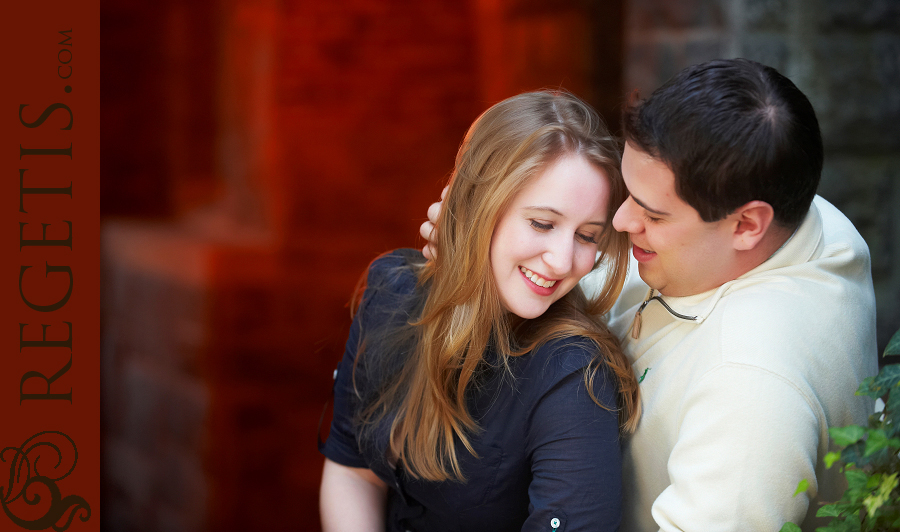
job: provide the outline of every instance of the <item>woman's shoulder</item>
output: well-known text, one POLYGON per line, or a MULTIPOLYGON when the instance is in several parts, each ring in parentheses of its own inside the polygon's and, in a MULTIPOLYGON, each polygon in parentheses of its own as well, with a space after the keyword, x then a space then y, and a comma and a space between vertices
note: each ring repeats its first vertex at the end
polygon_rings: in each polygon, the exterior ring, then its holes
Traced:
POLYGON ((599 346, 588 338, 581 336, 571 336, 553 339, 542 344, 526 356, 526 363, 523 369, 525 373, 546 378, 550 375, 556 375, 561 378, 568 374, 581 371, 590 365, 599 355, 599 346))
POLYGON ((589 376, 591 388, 598 398, 605 404, 616 404, 614 393, 617 388, 612 374, 602 361, 600 347, 589 338, 581 336, 570 336, 549 341, 522 357, 521 364, 514 372, 516 385, 523 398, 525 404, 543 401, 547 397, 563 390, 569 390, 562 395, 572 401, 586 400, 594 403, 587 391, 585 377, 589 376))
POLYGON ((420 250, 406 248, 399 248, 381 255, 371 263, 368 269, 366 286, 368 291, 388 289, 391 291, 412 292, 418 281, 417 271, 426 261, 420 250))
POLYGON ((419 287, 419 277, 418 272, 425 259, 420 250, 402 248, 385 253, 374 260, 369 266, 366 277, 366 285, 362 303, 360 308, 364 315, 381 314, 387 312, 390 316, 399 312, 407 312, 419 302, 424 294, 419 287))

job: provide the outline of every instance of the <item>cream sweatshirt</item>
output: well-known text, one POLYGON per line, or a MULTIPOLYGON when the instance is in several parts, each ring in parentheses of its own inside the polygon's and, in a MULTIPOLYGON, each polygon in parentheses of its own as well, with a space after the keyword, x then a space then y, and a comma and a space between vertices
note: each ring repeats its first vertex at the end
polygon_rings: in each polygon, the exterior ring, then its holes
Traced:
MULTIPOLYGON (((689 297, 662 297, 678 318, 656 299, 644 307, 639 338, 631 338, 631 328, 636 310, 647 297, 659 295, 641 282, 633 261, 624 292, 610 314, 610 326, 617 333, 641 383, 644 413, 637 431, 626 440, 624 448, 624 504, 623 531, 778 531, 785 521, 803 522, 803 530, 811 530, 819 501, 836 501, 843 489, 843 478, 836 467, 826 471, 822 460, 829 448, 828 427, 865 423, 873 403, 854 394, 861 379, 876 373, 875 305, 868 248, 850 221, 828 202, 817 196, 806 218, 787 244, 759 267, 711 291, 689 297), (809 480, 809 492, 792 497, 800 479, 809 480)), ((583 280, 589 294, 594 280, 583 280)))

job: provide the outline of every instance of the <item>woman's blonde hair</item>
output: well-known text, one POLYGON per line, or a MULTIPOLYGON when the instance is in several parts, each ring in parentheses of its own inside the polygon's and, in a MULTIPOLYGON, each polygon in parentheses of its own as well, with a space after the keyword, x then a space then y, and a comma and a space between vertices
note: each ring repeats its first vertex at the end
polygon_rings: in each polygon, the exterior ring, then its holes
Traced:
MULTIPOLYGON (((427 287, 427 297, 409 320, 410 329, 394 336, 394 343, 412 345, 396 372, 382 371, 382 375, 393 373, 373 397, 364 402, 358 418, 365 440, 385 418, 390 420, 388 456, 402 463, 411 476, 431 480, 464 479, 458 464, 454 436, 474 455, 469 436, 481 430, 466 408, 467 393, 485 362, 484 354, 492 348, 503 366, 513 357, 525 354, 553 339, 582 335, 597 345, 597 356, 585 376, 586 386, 597 404, 592 385, 596 372, 608 367, 618 386, 618 405, 600 405, 618 412, 622 428, 629 432, 636 426, 640 408, 637 380, 617 341, 600 318, 611 307, 620 292, 627 267, 629 246, 627 235, 613 231, 611 220, 627 194, 620 172, 619 146, 594 110, 572 94, 556 91, 523 93, 496 104, 481 115, 470 128, 460 148, 435 233, 436 259, 416 268, 420 287, 427 287), (517 193, 552 163, 569 154, 582 157, 606 175, 610 188, 607 224, 599 240, 596 267, 603 265, 608 273, 604 285, 590 301, 577 286, 551 306, 542 316, 532 320, 512 320, 502 306, 489 259, 493 230, 517 193)), ((372 344, 371 336, 364 329, 360 349, 372 344)), ((399 350, 379 348, 379 354, 399 350)))

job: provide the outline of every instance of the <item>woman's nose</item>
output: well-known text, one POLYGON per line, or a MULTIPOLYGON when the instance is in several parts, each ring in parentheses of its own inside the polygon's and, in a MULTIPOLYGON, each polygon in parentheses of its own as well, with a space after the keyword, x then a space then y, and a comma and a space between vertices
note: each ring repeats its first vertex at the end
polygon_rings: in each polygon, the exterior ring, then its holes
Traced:
POLYGON ((543 254, 543 259, 550 269, 547 273, 555 278, 561 278, 566 276, 571 272, 574 259, 575 248, 573 235, 562 236, 561 234, 559 238, 554 238, 548 248, 543 254))

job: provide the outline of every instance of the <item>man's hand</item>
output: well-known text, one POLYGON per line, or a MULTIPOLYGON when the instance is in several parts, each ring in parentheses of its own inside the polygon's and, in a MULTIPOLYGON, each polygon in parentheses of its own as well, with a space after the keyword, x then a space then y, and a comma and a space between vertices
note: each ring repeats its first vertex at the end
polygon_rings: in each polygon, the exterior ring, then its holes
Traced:
POLYGON ((420 227, 420 235, 426 240, 426 244, 422 250, 423 254, 427 259, 431 260, 435 258, 436 251, 433 246, 434 241, 433 234, 442 206, 442 202, 445 198, 449 185, 442 190, 441 197, 441 201, 431 204, 427 211, 428 220, 423 223, 420 227))

